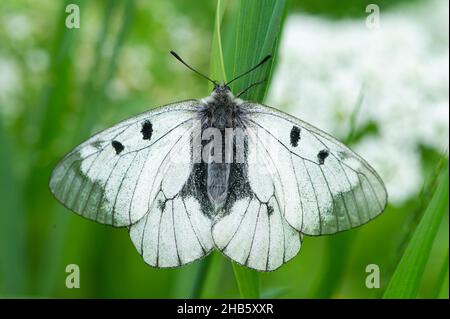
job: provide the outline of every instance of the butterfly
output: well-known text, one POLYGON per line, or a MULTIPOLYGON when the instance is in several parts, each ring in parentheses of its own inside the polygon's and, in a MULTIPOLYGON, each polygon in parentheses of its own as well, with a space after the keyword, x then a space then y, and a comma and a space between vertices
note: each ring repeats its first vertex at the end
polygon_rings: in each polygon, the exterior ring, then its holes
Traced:
POLYGON ((256 69, 270 59, 270 55, 248 71, 225 84, 219 84, 191 67, 174 52, 170 51, 179 61, 214 84, 212 94, 206 98, 182 101, 157 108, 124 121, 95 135, 68 153, 57 165, 50 178, 50 190, 64 206, 84 217, 103 224, 128 228, 132 242, 147 264, 161 268, 181 266, 202 258, 215 249, 239 264, 261 271, 273 271, 296 256, 300 249, 303 235, 327 235, 350 229, 366 223, 380 214, 387 205, 387 192, 382 180, 375 170, 361 157, 330 135, 301 120, 268 106, 239 99, 246 90, 234 96, 228 84, 256 69))

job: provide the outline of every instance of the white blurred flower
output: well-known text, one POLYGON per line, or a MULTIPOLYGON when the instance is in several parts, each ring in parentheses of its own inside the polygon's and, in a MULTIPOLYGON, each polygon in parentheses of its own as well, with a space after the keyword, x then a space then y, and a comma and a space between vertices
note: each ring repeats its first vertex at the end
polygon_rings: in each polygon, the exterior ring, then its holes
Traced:
POLYGON ((11 110, 13 100, 17 93, 21 90, 22 84, 21 78, 20 69, 17 63, 14 59, 0 56, 0 112, 4 113, 8 113, 13 110, 11 110))
POLYGON ((4 17, 3 26, 7 34, 11 39, 16 40, 25 39, 31 32, 31 24, 26 16, 21 14, 15 14, 11 15, 7 15, 4 17))
POLYGON ((282 108, 341 139, 350 133, 350 117, 357 106, 359 95, 363 96, 361 108, 358 113, 357 127, 362 127, 371 122, 377 123, 379 135, 366 137, 353 147, 378 170, 386 183, 392 203, 399 203, 418 192, 422 182, 420 156, 417 146, 424 144, 439 151, 447 149, 449 132, 449 94, 448 7, 448 2, 437 0, 415 4, 411 7, 404 7, 392 12, 381 13, 381 27, 375 30, 367 29, 363 20, 334 21, 302 15, 288 16, 280 49, 280 58, 268 99, 269 104, 282 108))

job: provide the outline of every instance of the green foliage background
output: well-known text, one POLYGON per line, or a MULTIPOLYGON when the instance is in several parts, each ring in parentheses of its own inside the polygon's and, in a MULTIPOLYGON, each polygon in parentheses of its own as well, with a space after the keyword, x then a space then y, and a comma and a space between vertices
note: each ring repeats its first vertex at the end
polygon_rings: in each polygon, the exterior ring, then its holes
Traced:
MULTIPOLYGON (((94 132, 147 109, 174 101, 205 96, 209 91, 208 83, 185 69, 167 53, 173 48, 198 69, 209 70, 216 79, 231 78, 257 62, 268 53, 275 53, 285 14, 301 11, 330 16, 336 19, 346 16, 364 15, 365 1, 276 1, 190 1, 176 0, 132 1, 42 1, 20 0, 0 3, 0 20, 11 14, 24 14, 31 24, 32 36, 29 40, 11 40, 4 28, 0 28, 0 54, 13 56, 24 78, 22 95, 0 114, 0 297, 136 298, 243 297, 296 298, 354 298, 405 297, 448 298, 448 159, 432 152, 425 153, 427 179, 420 197, 413 198, 400 207, 389 206, 382 216, 360 228, 332 236, 305 238, 299 255, 276 272, 259 273, 234 266, 220 254, 214 253, 203 260, 178 269, 160 270, 147 266, 133 247, 126 230, 115 229, 86 220, 66 210, 53 199, 47 187, 50 172, 61 156, 94 132), (44 48, 48 53, 48 68, 37 74, 27 70, 29 48, 44 48), (77 3, 81 9, 81 29, 64 28, 67 3, 77 3), (81 271, 81 289, 65 288, 66 264, 79 264, 81 271), (382 282, 380 289, 368 289, 365 285, 367 264, 380 265, 382 282), (117 98, 120 89, 112 80, 118 76, 131 83, 129 92, 117 98), (131 48, 140 48, 144 54, 133 57, 138 66, 127 64, 131 48), (133 83, 135 69, 151 76, 143 83, 133 83), (186 32, 185 23, 195 27, 195 34, 186 32)), ((235 92, 258 79, 271 76, 271 64, 232 86, 235 92)), ((248 99, 263 100, 270 81, 245 95, 248 99)), ((380 1, 382 10, 401 1, 380 1)))

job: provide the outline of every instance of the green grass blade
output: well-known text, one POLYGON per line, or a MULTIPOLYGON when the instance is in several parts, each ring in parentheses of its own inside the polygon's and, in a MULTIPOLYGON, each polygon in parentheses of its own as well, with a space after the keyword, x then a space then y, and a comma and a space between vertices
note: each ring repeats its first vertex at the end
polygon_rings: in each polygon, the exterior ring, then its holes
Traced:
MULTIPOLYGON (((230 37, 235 41, 228 41, 232 48, 224 48, 226 69, 229 80, 230 79, 248 70, 264 58, 268 54, 272 54, 275 58, 281 33, 285 13, 286 1, 264 0, 260 1, 254 0, 248 0, 246 1, 238 1, 235 14, 236 24, 232 30, 234 34, 230 37)), ((274 58, 262 67, 257 69, 249 75, 238 80, 231 85, 231 89, 235 94, 249 86, 251 84, 263 79, 267 79, 267 81, 251 90, 242 96, 245 99, 261 102, 264 99, 271 77, 274 58)))
POLYGON ((347 264, 352 252, 352 245, 358 231, 352 230, 350 231, 344 232, 328 238, 326 243, 328 252, 325 255, 326 260, 324 269, 323 270, 323 274, 318 283, 315 297, 325 299, 332 298, 336 291, 342 283, 345 273, 347 264))
POLYGON ((441 267, 441 270, 437 279, 435 287, 433 294, 433 298, 448 299, 449 297, 449 252, 447 248, 447 254, 446 252, 445 257, 441 267))
MULTIPOLYGON (((220 29, 225 3, 219 0, 217 5, 215 29, 213 40, 211 62, 211 76, 225 81, 226 76, 230 79, 246 71, 256 64, 268 54, 275 56, 284 19, 286 1, 264 0, 239 0, 232 17, 236 20, 235 26, 228 26, 228 31, 231 35, 231 41, 227 41, 228 48, 222 48, 220 29)), ((232 91, 236 94, 253 83, 263 79, 268 79, 267 82, 246 93, 243 97, 255 101, 262 102, 266 94, 272 70, 274 58, 262 67, 232 84, 232 91)), ((260 298, 259 276, 257 272, 233 263, 233 269, 241 298, 260 298)))
POLYGON ((226 265, 222 256, 218 252, 214 251, 207 258, 209 259, 208 263, 208 268, 205 272, 205 276, 204 280, 202 284, 201 290, 198 295, 199 298, 217 298, 217 292, 220 287, 220 281, 224 271, 226 265))
POLYGON ((448 211, 449 195, 449 178, 448 159, 444 169, 440 174, 438 186, 427 208, 408 245, 394 273, 384 294, 383 298, 416 298, 418 290, 431 249, 439 226, 443 218, 444 214, 448 211))
POLYGON ((211 267, 212 260, 212 256, 210 255, 209 255, 198 263, 196 274, 194 280, 192 287, 191 297, 194 298, 200 298, 201 295, 206 283, 208 272, 208 271, 211 267))
POLYGON ((0 295, 6 294, 15 295, 23 292, 25 281, 25 238, 24 234, 25 224, 23 206, 23 194, 21 190, 21 186, 14 175, 13 170, 15 153, 10 140, 3 126, 2 118, 0 116, 0 174, 1 178, 0 183, 0 201, 2 205, 2 211, 0 215, 0 295))
POLYGON ((233 269, 236 280, 241 298, 250 299, 255 299, 260 298, 260 286, 259 275, 257 271, 241 266, 233 262, 233 269))
MULTIPOLYGON (((224 63, 222 46, 221 33, 221 28, 222 20, 226 3, 226 0, 218 0, 217 5, 214 30, 212 41, 211 50, 211 57, 210 73, 214 80, 225 82, 226 80, 225 66, 224 63)), ((210 84, 210 88, 212 89, 212 84, 210 84)))
MULTIPOLYGON (((436 190, 440 175, 447 163, 447 158, 445 155, 441 155, 438 160, 438 164, 434 168, 432 173, 426 178, 421 188, 418 196, 412 202, 411 206, 404 208, 408 211, 406 219, 402 222, 403 226, 397 239, 397 244, 394 250, 395 254, 391 256, 387 266, 384 271, 384 275, 382 281, 382 286, 386 287, 392 277, 394 272, 400 261, 420 221, 423 216, 429 202, 436 190)), ((383 293, 382 291, 380 297, 383 293)))

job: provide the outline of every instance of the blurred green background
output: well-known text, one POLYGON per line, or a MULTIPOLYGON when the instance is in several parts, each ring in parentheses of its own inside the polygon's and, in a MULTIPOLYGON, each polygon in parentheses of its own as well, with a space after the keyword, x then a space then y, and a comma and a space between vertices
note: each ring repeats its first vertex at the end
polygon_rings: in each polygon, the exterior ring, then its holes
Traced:
MULTIPOLYGON (((0 2, 0 297, 13 298, 67 297, 72 298, 183 298, 195 297, 216 298, 239 296, 230 261, 216 252, 204 260, 178 269, 160 270, 147 266, 136 251, 125 229, 116 229, 84 219, 65 209, 51 196, 47 185, 50 174, 58 159, 93 133, 140 112, 178 100, 203 97, 209 93, 208 83, 185 69, 167 53, 172 48, 200 70, 209 71, 216 6, 216 1, 153 0, 149 1, 82 1, 22 0, 0 2), (81 10, 81 29, 65 28, 66 6, 70 3, 78 4, 81 10), (65 285, 67 264, 79 264, 81 275, 81 288, 68 290, 65 285)), ((415 190, 389 206, 384 214, 362 227, 333 236, 305 237, 299 255, 275 272, 260 274, 262 298, 378 298, 382 296, 412 238, 420 230, 418 226, 433 195, 438 181, 448 174, 445 150, 421 143, 414 150, 419 162, 421 180, 412 186, 415 190), (368 264, 376 264, 380 267, 381 288, 369 290, 365 284, 368 264)), ((396 12, 392 19, 404 20, 403 14, 423 5, 423 1, 338 1, 292 0, 287 3, 286 20, 298 16, 345 25, 349 21, 360 21, 363 29, 367 3, 378 3, 382 12, 396 12), (397 9, 407 5, 409 10, 397 9)), ((432 244, 416 296, 425 298, 448 297, 448 189, 441 199, 445 213, 434 225, 423 229, 433 229, 432 244)), ((353 143, 380 129, 375 122, 371 122, 346 140, 353 143)), ((270 104, 288 110, 282 101, 269 88, 270 104)), ((231 9, 224 17, 224 30, 234 19, 231 9)), ((424 85, 422 95, 431 95, 432 89, 424 85)), ((448 116, 448 88, 443 94, 448 116)), ((441 67, 448 70, 448 40, 446 40, 447 64, 441 67)), ((279 78, 276 67, 272 87, 279 78)), ((448 146, 448 135, 439 143, 448 146)), ((435 14, 425 10, 412 14, 435 14)), ((353 115, 350 111, 342 116, 347 119, 353 115)), ((321 82, 327 88, 327 77, 321 82)), ((280 52, 280 68, 284 64, 280 52)), ((313 110, 314 105, 302 105, 313 110)), ((331 66, 319 64, 325 69, 331 66)))

